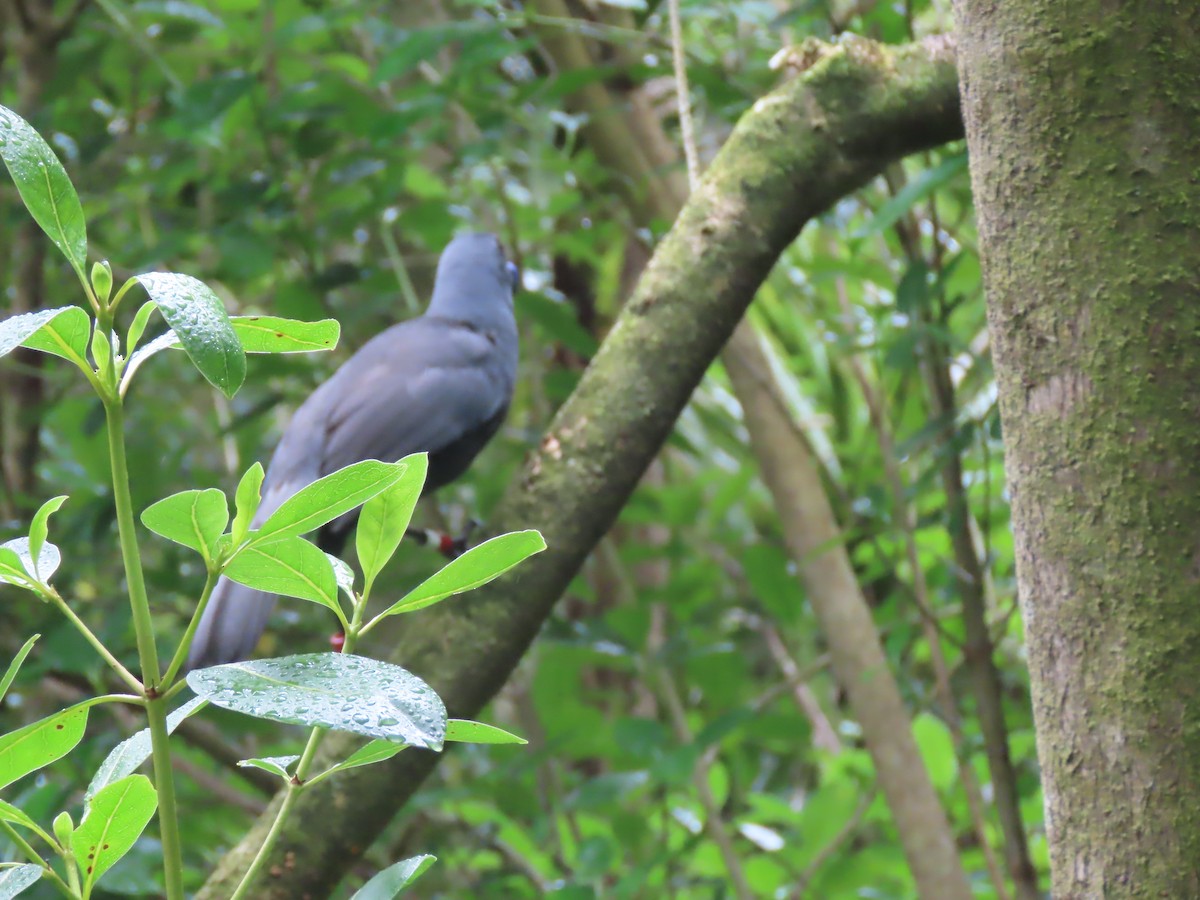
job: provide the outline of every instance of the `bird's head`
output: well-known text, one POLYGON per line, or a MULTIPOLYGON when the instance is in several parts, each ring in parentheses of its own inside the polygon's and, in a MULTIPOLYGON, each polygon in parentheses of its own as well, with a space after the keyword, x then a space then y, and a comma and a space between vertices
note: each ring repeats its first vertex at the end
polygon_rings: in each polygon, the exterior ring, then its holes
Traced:
POLYGON ((513 294, 517 285, 517 268, 507 259, 497 236, 487 233, 468 233, 457 236, 444 250, 439 261, 429 312, 441 316, 472 321, 485 320, 498 313, 511 319, 513 294))

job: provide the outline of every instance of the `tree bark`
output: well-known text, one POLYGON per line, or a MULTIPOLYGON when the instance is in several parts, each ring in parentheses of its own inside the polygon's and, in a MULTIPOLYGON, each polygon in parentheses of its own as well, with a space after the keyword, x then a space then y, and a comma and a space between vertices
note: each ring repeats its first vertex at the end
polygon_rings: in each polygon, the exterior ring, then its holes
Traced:
POLYGON ((947 820, 913 737, 911 721, 845 547, 844 538, 822 484, 818 466, 805 440, 798 432, 786 404, 770 374, 769 364, 753 330, 744 322, 736 330, 722 359, 740 402, 761 472, 779 510, 789 554, 798 564, 800 577, 829 647, 835 675, 847 694, 876 769, 876 778, 885 795, 920 896, 950 900, 973 897, 947 820))
MULTIPOLYGON (((721 354, 746 425, 750 446, 771 495, 791 555, 830 649, 836 676, 848 694, 901 839, 919 893, 948 900, 972 896, 947 819, 913 738, 910 717, 886 658, 867 603, 855 578, 836 517, 821 484, 817 464, 791 418, 751 323, 741 321, 721 354)), ((621 185, 642 226, 675 218, 688 199, 689 187, 679 164, 679 152, 638 91, 623 95, 593 83, 570 98, 576 112, 587 116, 585 137, 621 185), (614 116, 611 111, 625 107, 624 115, 614 116)), ((560 71, 570 71, 588 56, 579 36, 559 31, 551 48, 560 71)), ((812 41, 789 52, 788 65, 813 66, 832 51, 831 47, 812 41)), ((534 6, 544 15, 560 19, 569 14, 561 0, 534 0, 534 6)), ((859 41, 845 46, 848 58, 871 52, 872 44, 859 41)))
MULTIPOLYGON (((604 343, 489 523, 495 529, 539 528, 549 547, 514 573, 463 598, 420 613, 391 658, 430 681, 454 716, 473 716, 500 688, 584 559, 607 530, 668 435, 695 386, 727 340, 766 275, 806 221, 877 175, 888 162, 961 136, 953 56, 944 41, 892 48, 861 41, 852 52, 837 47, 817 66, 763 98, 743 118, 663 242, 604 343)), ((272 875, 255 896, 286 899, 326 896, 437 763, 437 755, 410 750, 385 764, 353 770, 305 792, 267 867, 272 875)), ((198 897, 226 898, 262 840, 276 807, 276 803, 229 854, 198 897)), ((354 742, 343 735, 326 741, 325 758, 345 756, 354 742)))
POLYGON ((1017 560, 1045 797, 1054 897, 1200 897, 1200 745, 1200 618, 1196 611, 1200 566, 1200 301, 1195 259, 1200 237, 1200 182, 1197 178, 1200 65, 1200 8, 1196 4, 959 0, 960 71, 1005 441, 1017 560))

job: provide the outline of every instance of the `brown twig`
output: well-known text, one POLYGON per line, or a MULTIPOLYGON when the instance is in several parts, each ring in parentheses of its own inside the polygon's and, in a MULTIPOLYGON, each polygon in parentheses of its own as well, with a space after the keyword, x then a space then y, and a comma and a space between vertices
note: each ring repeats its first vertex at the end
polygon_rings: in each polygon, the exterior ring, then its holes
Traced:
MULTIPOLYGON (((943 716, 955 746, 959 775, 978 842, 983 851, 986 865, 998 897, 1007 900, 1009 896, 1003 875, 987 834, 986 809, 981 789, 970 762, 960 714, 950 679, 950 671, 941 643, 941 634, 934 624, 927 583, 916 540, 917 521, 914 509, 907 499, 907 491, 899 467, 894 438, 879 394, 857 355, 849 353, 846 362, 865 400, 880 449, 886 478, 892 498, 895 519, 899 524, 911 575, 913 596, 922 610, 928 611, 921 619, 934 671, 935 685, 943 716)), ((839 280, 837 287, 846 321, 851 321, 851 312, 843 283, 839 280)))

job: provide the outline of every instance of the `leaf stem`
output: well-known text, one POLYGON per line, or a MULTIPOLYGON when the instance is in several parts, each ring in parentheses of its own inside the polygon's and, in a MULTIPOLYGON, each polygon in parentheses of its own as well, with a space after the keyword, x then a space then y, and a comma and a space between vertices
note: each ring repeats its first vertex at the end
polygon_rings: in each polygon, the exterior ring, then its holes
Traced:
POLYGON ((131 689, 140 696, 143 692, 143 683, 121 663, 73 610, 61 595, 52 586, 42 592, 75 627, 96 651, 131 689))
MULTIPOLYGON (((326 732, 325 728, 313 727, 292 779, 288 782, 284 798, 277 812, 276 817, 230 900, 240 900, 249 896, 249 891, 253 886, 266 862, 299 795, 308 785, 306 780, 317 750, 326 732)), ((365 598, 361 596, 354 605, 351 621, 345 635, 344 653, 352 652, 356 643, 365 605, 365 598)))
POLYGON ((250 896, 250 891, 264 867, 290 813, 299 795, 305 787, 304 780, 326 730, 316 726, 311 732, 293 778, 288 782, 285 795, 274 820, 258 849, 253 860, 243 876, 230 900, 242 900, 250 896))
POLYGON ((174 655, 162 679, 162 683, 169 691, 174 685, 174 679, 185 661, 201 617, 209 601, 219 577, 219 571, 211 567, 207 574, 206 582, 192 617, 174 655))
POLYGON ((71 899, 78 896, 73 892, 62 878, 24 838, 14 826, 6 821, 0 819, 0 829, 11 842, 33 863, 42 867, 46 875, 64 895, 71 899))
POLYGON ((162 844, 167 900, 184 900, 182 855, 166 719, 166 700, 159 691, 161 676, 152 620, 136 535, 125 445, 123 405, 115 390, 115 384, 110 384, 102 397, 105 410, 114 498, 117 513, 118 529, 141 668, 148 723, 151 737, 155 787, 158 795, 160 835, 162 844))

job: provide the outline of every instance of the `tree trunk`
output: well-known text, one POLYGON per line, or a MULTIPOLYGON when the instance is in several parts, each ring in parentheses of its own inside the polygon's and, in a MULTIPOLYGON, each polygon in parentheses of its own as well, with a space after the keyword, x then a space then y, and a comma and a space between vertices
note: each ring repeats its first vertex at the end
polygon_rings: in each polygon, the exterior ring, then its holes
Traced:
POLYGON ((1200 319, 1196 250, 1200 240, 1200 91, 1200 6, 1032 0, 958 0, 960 72, 1012 498, 1019 588, 1024 611, 1055 897, 1200 897, 1200 744, 1200 619, 1196 606, 1200 579, 1200 319))

